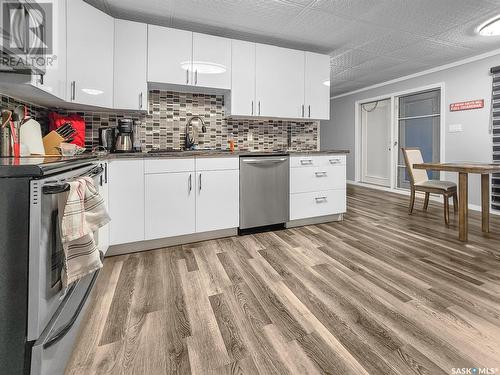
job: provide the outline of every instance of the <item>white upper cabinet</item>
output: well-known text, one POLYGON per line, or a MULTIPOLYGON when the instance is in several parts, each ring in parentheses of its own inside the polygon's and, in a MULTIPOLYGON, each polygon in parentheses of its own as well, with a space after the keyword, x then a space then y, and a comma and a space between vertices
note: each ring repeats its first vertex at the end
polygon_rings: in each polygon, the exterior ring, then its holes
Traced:
POLYGON ((118 109, 141 110, 147 110, 147 104, 147 24, 115 19, 114 33, 114 84, 113 107, 118 109))
POLYGON ((256 115, 260 116, 269 117, 298 118, 303 117, 304 105, 304 52, 267 45, 257 44, 256 49, 256 92, 257 110, 256 115))
POLYGON ((89 105, 112 108, 113 102, 113 55, 114 21, 111 17, 81 0, 69 0, 67 4, 67 95, 68 101, 89 105))
POLYGON ((38 75, 32 76, 31 84, 38 88, 63 100, 66 100, 66 26, 66 0, 52 2, 54 18, 52 36, 52 51, 47 57, 46 71, 43 78, 38 75))
POLYGON ((256 67, 255 65, 256 43, 234 40, 232 42, 232 67, 231 72, 232 76, 231 97, 231 115, 236 116, 252 116, 256 114, 255 91, 255 85, 256 81, 255 72, 256 67))
POLYGON ((203 34, 193 33, 193 59, 192 63, 193 75, 193 79, 192 84, 196 86, 224 89, 231 89, 231 40, 229 39, 203 34))
POLYGON ((148 81, 151 82, 175 84, 182 85, 193 84, 192 81, 192 32, 174 29, 151 25, 148 25, 148 81))
POLYGON ((330 60, 328 55, 323 55, 309 52, 305 52, 305 110, 304 117, 319 120, 328 120, 330 117, 330 86, 324 83, 330 81, 330 60))

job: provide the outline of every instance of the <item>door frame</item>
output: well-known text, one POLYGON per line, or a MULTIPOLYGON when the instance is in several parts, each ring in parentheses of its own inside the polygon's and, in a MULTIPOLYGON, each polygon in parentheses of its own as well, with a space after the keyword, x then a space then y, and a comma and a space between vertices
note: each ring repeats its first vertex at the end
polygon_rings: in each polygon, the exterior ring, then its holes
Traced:
MULTIPOLYGON (((361 105, 379 100, 391 99, 391 142, 392 146, 391 159, 391 182, 390 190, 402 190, 397 188, 397 160, 399 148, 399 140, 398 127, 396 123, 397 118, 396 107, 396 101, 398 97, 414 93, 436 89, 440 89, 440 158, 441 162, 445 161, 446 112, 445 93, 445 82, 439 82, 432 84, 399 91, 373 97, 357 100, 354 102, 355 124, 355 182, 362 183, 362 152, 363 148, 362 144, 361 123, 361 105)), ((447 173, 441 173, 441 179, 445 179, 447 173)))
MULTIPOLYGON (((380 179, 376 177, 372 177, 368 176, 367 171, 366 159, 363 156, 366 150, 366 139, 364 138, 363 127, 363 111, 362 106, 365 104, 370 104, 374 102, 364 102, 359 105, 360 122, 361 152, 360 154, 361 158, 361 169, 360 182, 368 183, 385 187, 392 187, 392 161, 392 152, 390 153, 388 162, 389 172, 388 180, 389 182, 389 186, 375 181, 380 179), (374 181, 372 182, 368 181, 368 178, 374 181)), ((392 147, 392 143, 393 123, 394 119, 392 114, 394 113, 393 106, 394 103, 391 97, 387 97, 387 98, 374 101, 378 103, 379 102, 388 101, 390 122, 389 120, 389 138, 388 143, 385 147, 392 147)))

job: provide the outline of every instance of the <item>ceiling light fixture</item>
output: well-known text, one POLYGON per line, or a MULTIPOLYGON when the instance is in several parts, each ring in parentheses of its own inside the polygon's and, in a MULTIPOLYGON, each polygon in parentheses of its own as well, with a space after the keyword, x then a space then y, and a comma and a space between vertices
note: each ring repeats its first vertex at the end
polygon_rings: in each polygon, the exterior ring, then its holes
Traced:
POLYGON ((196 61, 185 61, 181 63, 181 69, 191 71, 196 71, 200 74, 221 74, 226 72, 226 66, 219 64, 210 62, 196 61))
POLYGON ((481 24, 477 29, 477 33, 482 36, 499 36, 500 34, 500 15, 499 15, 481 24))
POLYGON ((323 82, 324 85, 330 87, 331 83, 330 85, 330 80, 327 80, 323 82))

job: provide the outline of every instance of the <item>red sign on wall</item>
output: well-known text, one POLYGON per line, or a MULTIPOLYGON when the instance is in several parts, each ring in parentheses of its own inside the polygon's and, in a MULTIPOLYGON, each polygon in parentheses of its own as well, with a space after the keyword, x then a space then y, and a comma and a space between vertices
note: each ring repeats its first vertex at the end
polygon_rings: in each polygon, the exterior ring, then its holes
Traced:
POLYGON ((476 109, 479 109, 484 107, 484 99, 480 99, 482 100, 476 100, 461 102, 454 103, 450 104, 450 112, 461 111, 476 109))

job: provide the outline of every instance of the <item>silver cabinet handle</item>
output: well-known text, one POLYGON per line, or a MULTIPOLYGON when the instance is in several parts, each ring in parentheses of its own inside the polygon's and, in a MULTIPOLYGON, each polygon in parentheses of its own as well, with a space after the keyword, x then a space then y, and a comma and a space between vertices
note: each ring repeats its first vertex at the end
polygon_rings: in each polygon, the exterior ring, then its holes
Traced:
POLYGON ((76 98, 76 81, 72 81, 71 84, 71 98, 70 100, 74 101, 76 98))
POLYGON ((327 172, 323 171, 321 172, 315 172, 315 176, 318 177, 325 177, 327 176, 327 172))
POLYGON ((268 158, 265 158, 261 159, 241 159, 244 163, 253 164, 263 164, 276 163, 283 162, 287 160, 287 158, 271 158, 273 159, 268 158))
POLYGON ((259 100, 258 105, 258 114, 260 117, 261 111, 261 103, 259 100))
POLYGON ((311 115, 311 105, 309 105, 308 108, 308 116, 310 119, 311 115))
POLYGON ((301 111, 301 117, 304 117, 305 112, 304 105, 303 103, 302 105, 302 110, 301 108, 302 113, 301 111))
POLYGON ((202 175, 200 172, 199 177, 199 191, 201 191, 202 187, 202 175))
POLYGON ((143 95, 142 91, 139 95, 139 109, 142 109, 143 107, 143 95))
POLYGON ((186 84, 189 84, 189 69, 187 69, 186 72, 186 84))
POLYGON ((339 158, 335 159, 331 159, 329 160, 331 164, 339 164, 341 163, 341 159, 337 159, 339 158))
POLYGON ((254 102, 252 99, 251 106, 251 115, 254 115, 254 102))
POLYGON ((313 163, 312 159, 302 159, 304 160, 300 160, 300 164, 303 165, 312 165, 313 163))
POLYGON ((325 202, 327 201, 327 197, 325 196, 321 196, 323 197, 316 197, 315 199, 316 203, 325 202))
POLYGON ((188 181, 188 184, 189 194, 192 190, 192 176, 190 173, 188 181))
POLYGON ((198 79, 198 72, 199 71, 195 70, 195 85, 197 85, 198 79))

